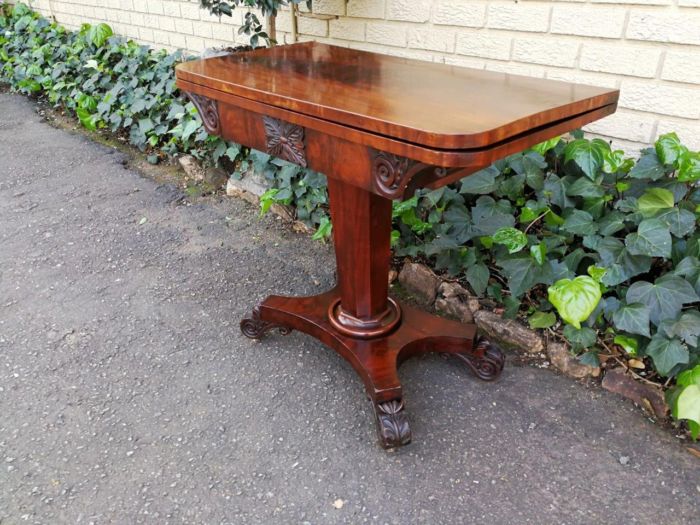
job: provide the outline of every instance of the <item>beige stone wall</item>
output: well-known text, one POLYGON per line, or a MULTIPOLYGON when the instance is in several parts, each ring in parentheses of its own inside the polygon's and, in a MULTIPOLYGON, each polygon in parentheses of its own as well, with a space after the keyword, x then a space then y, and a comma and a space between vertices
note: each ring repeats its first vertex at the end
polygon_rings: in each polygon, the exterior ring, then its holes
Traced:
MULTIPOLYGON (((614 140, 614 144, 631 152, 651 142, 659 134, 675 130, 689 147, 700 150, 700 0, 572 0, 568 1, 437 0, 314 0, 313 13, 302 13, 298 23, 301 41, 310 39, 411 58, 510 73, 621 88, 621 96, 618 113, 586 128, 590 132, 614 140)), ((119 33, 155 46, 199 52, 205 47, 246 41, 236 33, 242 14, 219 21, 198 8, 198 0, 32 0, 33 7, 74 29, 84 22, 106 21, 119 33)), ((290 42, 291 14, 283 11, 278 20, 279 40, 290 42)))

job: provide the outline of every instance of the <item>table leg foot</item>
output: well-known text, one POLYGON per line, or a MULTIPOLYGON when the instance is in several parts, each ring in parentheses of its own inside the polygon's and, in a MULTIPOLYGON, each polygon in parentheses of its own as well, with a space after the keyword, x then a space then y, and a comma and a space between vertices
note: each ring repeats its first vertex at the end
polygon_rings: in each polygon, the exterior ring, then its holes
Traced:
POLYGON ((293 330, 289 327, 262 320, 259 307, 255 307, 250 318, 244 318, 240 323, 241 332, 247 337, 251 339, 260 339, 266 335, 271 331, 276 329, 283 335, 288 335, 293 330))
POLYGON ((373 402, 380 444, 384 449, 399 447, 408 444, 411 440, 411 433, 404 407, 403 399, 395 399, 390 401, 378 402, 373 402))
POLYGON ((252 317, 241 322, 241 329, 246 336, 257 339, 269 331, 276 328, 287 334, 293 329, 310 335, 332 348, 349 362, 363 381, 374 410, 380 445, 385 448, 393 448, 405 445, 411 441, 411 433, 404 406, 402 389, 398 373, 398 366, 407 359, 429 352, 438 352, 456 355, 480 378, 487 381, 496 379, 503 369, 504 359, 502 352, 485 338, 477 339, 476 326, 438 317, 404 304, 400 304, 401 320, 392 332, 375 338, 357 338, 338 331, 329 318, 329 307, 337 302, 338 291, 334 289, 316 296, 306 297, 292 297, 270 296, 253 311, 252 317))
POLYGON ((499 377, 504 367, 505 361, 505 357, 501 349, 484 337, 481 337, 473 350, 468 353, 454 353, 453 355, 463 361, 479 379, 486 381, 492 381, 499 377))

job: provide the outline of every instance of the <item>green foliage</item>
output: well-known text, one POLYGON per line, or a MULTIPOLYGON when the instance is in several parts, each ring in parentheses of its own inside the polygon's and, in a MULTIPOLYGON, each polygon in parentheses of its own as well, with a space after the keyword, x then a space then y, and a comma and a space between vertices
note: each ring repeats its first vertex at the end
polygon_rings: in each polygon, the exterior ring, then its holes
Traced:
MULTIPOLYGON (((21 93, 44 96, 53 104, 75 115, 84 127, 90 130, 108 130, 120 136, 147 154, 150 162, 155 163, 169 156, 188 152, 208 164, 221 166, 239 176, 251 167, 265 176, 277 193, 269 197, 272 202, 294 203, 299 219, 313 228, 327 223, 327 193, 323 176, 208 135, 195 107, 176 89, 174 65, 186 59, 180 52, 155 51, 114 35, 107 24, 83 25, 79 32, 71 32, 31 11, 26 5, 19 3, 0 17, 0 81, 6 82, 21 93)), ((323 238, 327 237, 331 225, 324 225, 323 238)))
POLYGON ((113 35, 111 28, 105 24, 91 26, 86 24, 77 32, 68 31, 31 11, 23 4, 17 4, 0 28, 0 78, 18 91, 30 95, 43 95, 53 104, 75 114, 83 125, 90 130, 108 129, 125 137, 141 150, 164 156, 188 151, 200 158, 210 158, 222 142, 206 134, 196 110, 177 90, 175 84, 174 65, 183 60, 181 53, 155 52, 146 47, 113 35))
POLYGON ((476 295, 485 295, 507 307, 515 302, 534 328, 554 326, 557 312, 566 323, 563 332, 575 350, 591 350, 586 359, 593 359, 600 348, 612 348, 647 360, 659 382, 699 363, 700 312, 700 231, 698 227, 700 191, 694 184, 698 177, 698 153, 687 150, 674 134, 662 136, 654 147, 643 151, 639 160, 629 159, 603 141, 578 138, 569 142, 558 138, 502 160, 452 186, 433 191, 420 191, 410 200, 395 205, 394 246, 397 254, 428 259, 436 268, 462 280, 476 295), (680 178, 682 168, 687 179, 680 178))
MULTIPOLYGON (((305 2, 310 9, 312 0, 200 0, 200 5, 203 9, 207 9, 211 14, 218 16, 233 16, 234 10, 238 8, 256 8, 261 10, 263 16, 276 16, 278 9, 283 6, 305 2)), ((250 38, 250 45, 255 48, 264 43, 270 44, 274 43, 273 36, 269 35, 263 30, 262 24, 256 14, 249 10, 244 14, 243 24, 238 31, 239 34, 247 34, 250 38)))
POLYGON ((581 329, 581 323, 588 319, 598 305, 602 296, 599 283, 591 277, 587 276, 579 276, 573 279, 562 279, 558 281, 548 289, 548 299, 555 308, 563 320, 578 329, 581 329))
POLYGON ((676 387, 668 391, 666 396, 670 406, 673 417, 677 420, 686 420, 692 437, 696 440, 700 434, 700 364, 683 372, 678 375, 676 387))

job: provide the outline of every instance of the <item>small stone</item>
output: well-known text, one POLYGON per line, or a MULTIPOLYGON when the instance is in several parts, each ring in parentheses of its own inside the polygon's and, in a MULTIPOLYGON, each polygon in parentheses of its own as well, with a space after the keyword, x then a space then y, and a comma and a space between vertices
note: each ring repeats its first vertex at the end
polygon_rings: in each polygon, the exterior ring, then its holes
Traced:
POLYGON ((473 316, 471 311, 466 304, 457 298, 443 299, 445 298, 438 298, 435 302, 435 308, 438 310, 458 319, 464 323, 473 323, 473 316))
POLYGON ((179 163, 186 175, 193 178, 197 180, 202 180, 204 177, 204 171, 199 163, 195 157, 191 155, 184 155, 178 158, 179 163))
POLYGON ((577 360, 571 353, 566 344, 557 342, 549 342, 547 346, 547 353, 552 364, 563 373, 571 377, 577 378, 581 378, 589 376, 597 377, 600 373, 600 368, 586 365, 577 360))
POLYGON ((300 221, 294 221, 292 225, 292 228, 295 232, 300 233, 313 234, 314 230, 302 222, 300 221))
POLYGON ((637 369, 644 369, 646 368, 644 362, 638 359, 629 359, 627 363, 629 367, 637 369))
POLYGON ((229 196, 240 198, 247 201, 255 206, 259 206, 259 200, 258 196, 247 191, 241 187, 235 179, 231 178, 227 181, 226 190, 226 194, 229 196))
POLYGON ((439 287, 439 293, 447 299, 456 298, 466 298, 470 297, 469 292, 459 284, 450 282, 443 282, 439 287))
POLYGON ((204 177, 204 181, 212 186, 217 189, 221 188, 226 185, 229 179, 229 176, 227 172, 221 168, 211 167, 206 170, 204 177))
POLYGON ((399 282, 408 290, 414 293, 418 300, 426 305, 432 305, 435 300, 440 282, 438 278, 429 268, 424 265, 416 263, 406 262, 399 274, 399 282))
POLYGON ((284 205, 277 203, 273 203, 270 208, 270 211, 274 214, 280 217, 286 221, 290 221, 290 222, 295 220, 295 215, 293 209, 289 206, 284 205))
POLYGON ((543 339, 534 331, 526 327, 515 320, 503 319, 500 315, 490 311, 484 310, 479 310, 473 313, 474 319, 479 329, 496 341, 507 347, 531 354, 538 354, 545 351, 545 345, 543 339))
POLYGON ((439 287, 438 291, 441 297, 435 301, 435 308, 454 317, 465 323, 473 323, 473 314, 469 306, 468 302, 471 297, 468 291, 457 283, 443 282, 439 287))
POLYGON ((629 463, 630 459, 628 456, 620 456, 619 461, 621 465, 626 465, 629 463))
POLYGON ((264 178, 261 179, 255 171, 250 171, 238 179, 232 176, 227 184, 227 185, 234 186, 242 190, 250 193, 258 197, 262 196, 265 192, 269 190, 269 185, 265 182, 264 178))
POLYGON ((653 385, 636 380, 622 368, 616 368, 606 372, 601 385, 607 390, 618 394, 631 400, 644 408, 653 415, 661 418, 666 417, 669 411, 662 389, 653 385))
POLYGON ((343 507, 345 502, 341 499, 336 499, 333 503, 333 507, 337 509, 342 509, 343 507))

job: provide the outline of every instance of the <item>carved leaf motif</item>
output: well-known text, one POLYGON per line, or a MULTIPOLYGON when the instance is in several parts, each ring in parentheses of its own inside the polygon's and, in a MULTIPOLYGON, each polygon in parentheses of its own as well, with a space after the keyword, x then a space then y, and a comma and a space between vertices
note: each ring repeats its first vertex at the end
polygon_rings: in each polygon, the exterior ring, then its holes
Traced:
POLYGON ((263 118, 267 141, 267 153, 280 158, 299 165, 303 167, 307 166, 304 142, 304 128, 284 121, 267 116, 263 118))
POLYGON ((377 404, 377 414, 382 440, 385 446, 391 447, 404 445, 409 442, 411 438, 410 429, 406 416, 403 410, 404 406, 402 400, 394 400, 388 402, 377 404))

